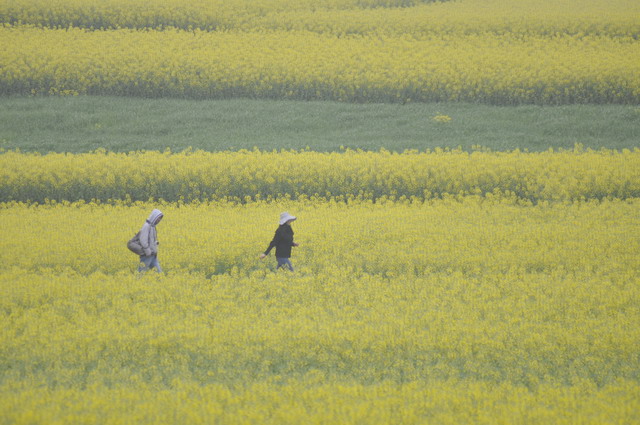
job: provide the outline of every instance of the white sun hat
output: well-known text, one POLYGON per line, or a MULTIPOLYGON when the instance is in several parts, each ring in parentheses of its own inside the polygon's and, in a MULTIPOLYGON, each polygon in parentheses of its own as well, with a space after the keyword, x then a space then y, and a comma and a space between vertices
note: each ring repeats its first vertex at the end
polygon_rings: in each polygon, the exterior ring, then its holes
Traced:
POLYGON ((291 220, 295 220, 297 219, 295 216, 291 215, 287 212, 283 212, 280 216, 279 224, 282 225, 291 220))

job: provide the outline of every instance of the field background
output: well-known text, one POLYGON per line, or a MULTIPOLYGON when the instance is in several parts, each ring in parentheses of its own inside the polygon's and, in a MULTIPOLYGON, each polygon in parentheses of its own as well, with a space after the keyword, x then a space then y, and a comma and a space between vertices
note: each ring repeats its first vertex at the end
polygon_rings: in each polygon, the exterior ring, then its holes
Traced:
POLYGON ((412 0, 109 0, 0 0, 0 293, 0 424, 333 424, 640 424, 640 60, 640 3, 634 0, 469 0, 436 2, 412 0), (136 274, 138 259, 124 247, 154 207, 166 213, 158 229, 163 274, 136 274), (285 210, 295 214, 294 274, 275 270, 273 257, 258 261, 285 210))
POLYGON ((0 19, 6 23, 0 30, 5 49, 0 52, 0 94, 73 96, 79 94, 210 99, 246 97, 252 98, 391 103, 464 101, 503 105, 536 104, 638 104, 640 100, 640 67, 637 60, 640 5, 632 0, 583 0, 578 4, 569 0, 549 0, 436 2, 400 0, 330 0, 315 2, 281 0, 217 2, 174 0, 152 0, 138 8, 123 0, 58 1, 4 0, 0 4, 0 19))

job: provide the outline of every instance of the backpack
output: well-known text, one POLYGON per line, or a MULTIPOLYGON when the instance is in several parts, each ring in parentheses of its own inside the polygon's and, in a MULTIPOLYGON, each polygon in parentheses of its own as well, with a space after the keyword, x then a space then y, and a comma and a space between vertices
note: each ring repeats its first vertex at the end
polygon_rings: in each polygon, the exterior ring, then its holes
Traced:
POLYGON ((127 242, 127 248, 134 253, 138 255, 144 255, 144 250, 140 242, 140 233, 139 231, 136 235, 127 242))

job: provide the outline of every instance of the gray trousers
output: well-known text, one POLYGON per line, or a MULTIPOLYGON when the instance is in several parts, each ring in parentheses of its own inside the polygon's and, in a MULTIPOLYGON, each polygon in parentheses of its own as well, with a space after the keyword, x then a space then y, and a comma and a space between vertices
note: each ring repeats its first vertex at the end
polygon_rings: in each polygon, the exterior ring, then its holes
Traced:
POLYGON ((286 268, 292 271, 294 270, 291 262, 289 258, 276 258, 277 260, 277 269, 284 268, 286 268))
POLYGON ((142 272, 151 269, 155 267, 158 273, 162 273, 161 267, 156 255, 146 256, 142 255, 140 258, 140 264, 138 268, 138 272, 142 272))

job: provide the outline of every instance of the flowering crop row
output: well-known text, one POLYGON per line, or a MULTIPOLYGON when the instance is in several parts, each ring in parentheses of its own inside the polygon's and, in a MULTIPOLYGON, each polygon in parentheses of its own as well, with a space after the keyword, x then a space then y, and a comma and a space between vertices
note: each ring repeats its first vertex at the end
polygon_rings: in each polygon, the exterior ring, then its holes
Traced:
POLYGON ((96 29, 135 28, 160 28, 173 27, 185 30, 200 29, 208 31, 303 30, 335 35, 354 34, 400 35, 407 34, 417 38, 433 35, 451 34, 508 33, 553 36, 559 34, 637 37, 640 30, 640 6, 633 0, 547 0, 475 0, 434 2, 426 0, 259 0, 148 0, 138 6, 129 0, 1 0, 0 5, 0 23, 34 25, 53 28, 74 27, 96 29))
POLYGON ((206 385, 183 383, 173 388, 159 388, 156 384, 139 385, 114 388, 110 386, 89 386, 83 389, 73 388, 42 389, 36 385, 15 387, 0 398, 0 421, 14 425, 86 423, 95 424, 130 424, 187 423, 195 425, 219 424, 224 425, 297 425, 301 423, 312 425, 334 424, 353 425, 364 424, 377 425, 400 424, 406 425, 479 424, 544 424, 550 421, 558 425, 573 425, 634 424, 640 395, 637 384, 624 380, 599 388, 587 383, 569 387, 544 385, 533 391, 521 386, 462 382, 414 383, 400 386, 389 382, 371 385, 323 380, 321 375, 312 375, 308 378, 282 384, 256 383, 245 388, 231 389, 222 385, 206 385))
MULTIPOLYGON (((459 200, 434 200, 424 204, 387 201, 383 204, 369 201, 354 201, 349 204, 330 201, 282 201, 245 204, 219 203, 187 204, 171 203, 159 205, 165 216, 160 229, 161 255, 166 270, 185 270, 209 275, 222 273, 263 275, 272 265, 256 261, 258 254, 265 250, 277 226, 277 219, 281 210, 293 210, 300 219, 295 223, 296 239, 303 247, 294 251, 294 259, 303 270, 317 274, 332 272, 356 277, 365 274, 388 276, 427 276, 433 273, 460 273, 475 276, 490 274, 544 272, 611 274, 620 271, 637 273, 640 260, 636 254, 639 247, 638 200, 523 206, 513 200, 470 198, 459 200)), ((69 269, 85 274, 98 270, 111 274, 133 269, 137 258, 125 248, 125 242, 139 230, 151 209, 151 204, 117 205, 86 203, 60 203, 41 206, 7 203, 0 210, 4 237, 0 259, 0 263, 32 271, 69 269)))
POLYGON ((250 203, 98 205, 89 203, 37 205, 1 204, 0 287, 0 422, 11 423, 110 423, 127 422, 252 423, 439 423, 634 423, 640 404, 640 327, 640 274, 640 224, 637 219, 640 200, 612 201, 523 206, 513 202, 468 197, 459 201, 438 200, 423 204, 402 203, 291 201, 250 203), (126 250, 125 241, 139 228, 150 209, 159 206, 166 214, 159 226, 160 258, 167 275, 134 276, 137 257, 126 250), (276 229, 278 215, 284 208, 297 215, 293 273, 271 271, 273 259, 257 260, 276 229))
POLYGON ((246 97, 389 102, 425 101, 477 101, 502 104, 537 103, 640 103, 640 67, 635 59, 640 55, 640 44, 635 39, 594 36, 520 37, 516 35, 475 34, 443 36, 417 40, 409 35, 384 37, 352 36, 337 37, 332 35, 295 31, 227 32, 134 30, 88 31, 80 29, 43 29, 21 26, 0 27, 3 48, 0 52, 0 94, 100 94, 146 96, 176 96, 198 98, 246 97))
POLYGON ((116 153, 98 152, 82 154, 33 154, 10 151, 0 154, 0 201, 45 202, 49 200, 64 201, 90 200, 105 201, 115 200, 138 201, 161 199, 167 201, 195 201, 228 200, 243 202, 261 199, 296 198, 353 198, 374 200, 407 198, 421 201, 433 198, 470 195, 515 197, 529 202, 614 198, 623 199, 640 197, 640 151, 581 151, 579 147, 572 151, 529 153, 518 152, 446 151, 424 152, 408 151, 403 153, 348 151, 340 153, 323 153, 308 151, 263 152, 259 151, 162 153, 158 152, 116 153))
POLYGON ((450 2, 430 2, 403 0, 344 0, 306 1, 278 0, 222 2, 173 0, 144 2, 144 7, 134 8, 128 0, 87 1, 71 0, 46 1, 0 0, 0 40, 5 48, 0 54, 0 94, 106 94, 144 96, 180 96, 200 98, 247 97, 389 102, 428 101, 475 101, 503 104, 534 103, 638 103, 640 99, 640 68, 634 59, 639 56, 640 5, 630 0, 584 0, 578 9, 574 1, 519 1, 505 0, 450 2))

